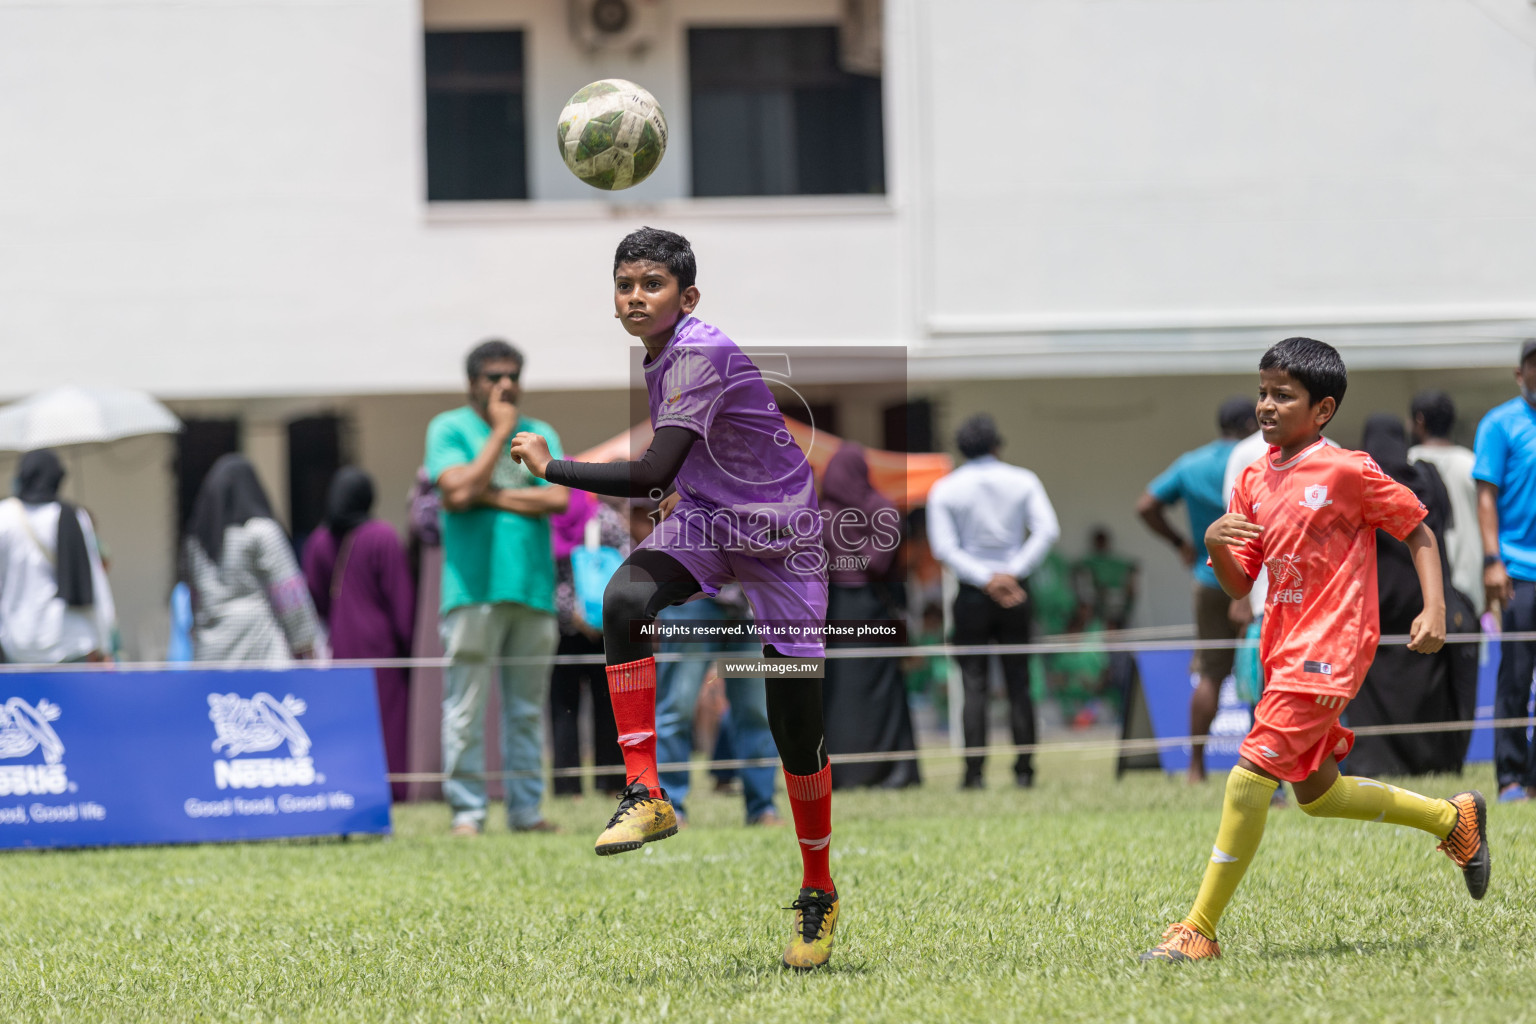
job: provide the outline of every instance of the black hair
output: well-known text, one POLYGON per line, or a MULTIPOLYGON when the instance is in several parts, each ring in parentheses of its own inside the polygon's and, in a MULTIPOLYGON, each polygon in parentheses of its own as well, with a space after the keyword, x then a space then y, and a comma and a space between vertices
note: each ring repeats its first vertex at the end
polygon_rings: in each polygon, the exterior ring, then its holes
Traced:
POLYGON ((615 253, 613 270, 616 274, 621 263, 639 261, 653 262, 663 265, 676 278, 681 289, 694 286, 697 278, 697 265, 694 253, 688 240, 680 234, 647 226, 628 234, 619 244, 615 253))
POLYGON ((990 454, 1000 446, 1001 440, 994 419, 987 413, 978 413, 965 420, 956 433, 956 444, 961 454, 968 459, 974 459, 990 454))
POLYGON ((1446 392, 1439 390, 1426 390, 1418 393, 1412 398, 1410 406, 1410 417, 1416 419, 1422 415, 1426 433, 1432 438, 1448 438, 1455 423, 1456 413, 1452 399, 1446 392))
POLYGON ((1230 435, 1252 433, 1249 424, 1256 421, 1255 402, 1250 397, 1234 396, 1224 401, 1218 411, 1218 427, 1223 433, 1230 435))
POLYGON ((493 361, 510 360, 516 362, 520 370, 524 362, 522 353, 515 347, 504 340, 492 338, 481 342, 466 357, 466 370, 468 378, 472 380, 477 377, 486 363, 493 361))
POLYGON ((1336 349, 1326 343, 1305 337, 1291 337, 1271 347, 1260 360, 1259 370, 1278 370, 1293 378, 1307 390, 1310 405, 1315 405, 1330 396, 1335 400, 1335 414, 1344 397, 1347 385, 1347 370, 1336 349))

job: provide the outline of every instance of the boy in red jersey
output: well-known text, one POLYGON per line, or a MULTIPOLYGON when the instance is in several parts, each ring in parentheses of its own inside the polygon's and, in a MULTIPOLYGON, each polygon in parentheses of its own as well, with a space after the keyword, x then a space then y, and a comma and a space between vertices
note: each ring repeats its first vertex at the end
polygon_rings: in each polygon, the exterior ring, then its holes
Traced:
POLYGON ((1462 792, 1448 800, 1429 798, 1372 780, 1340 775, 1336 762, 1349 754, 1354 736, 1338 720, 1365 677, 1379 639, 1375 531, 1381 528, 1409 545, 1425 604, 1411 625, 1409 649, 1429 655, 1444 646, 1444 593, 1435 538, 1422 521, 1427 512, 1410 490, 1393 480, 1364 453, 1331 447, 1320 436, 1345 393, 1346 367, 1332 346, 1307 338, 1290 338, 1271 348, 1261 360, 1257 418, 1269 452, 1240 475, 1227 514, 1214 522, 1205 534, 1210 560, 1222 587, 1232 598, 1245 598, 1259 572, 1269 572, 1269 589, 1260 647, 1267 683, 1226 788, 1221 825, 1194 908, 1140 959, 1179 962, 1220 956, 1215 925, 1260 845, 1271 796, 1281 780, 1291 781, 1300 807, 1307 815, 1408 825, 1433 834, 1463 873, 1470 895, 1481 900, 1488 885, 1490 863, 1484 799, 1478 792, 1462 792))

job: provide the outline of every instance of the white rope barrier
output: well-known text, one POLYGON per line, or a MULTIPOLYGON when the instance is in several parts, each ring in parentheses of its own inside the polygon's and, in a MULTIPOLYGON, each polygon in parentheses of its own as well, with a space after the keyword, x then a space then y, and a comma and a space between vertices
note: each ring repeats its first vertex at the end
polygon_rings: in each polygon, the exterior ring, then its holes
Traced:
MULTIPOLYGON (((1200 640, 1194 637, 1150 640, 1119 640, 1105 632, 1083 640, 1051 640, 1020 644, 959 645, 951 644, 857 647, 830 646, 826 651, 826 660, 987 655, 1106 653, 1237 649, 1254 644, 1248 640, 1200 640)), ((139 662, 42 664, 22 663, 0 663, 0 673, 120 673, 174 671, 245 671, 254 669, 315 668, 448 668, 454 663, 446 657, 412 658, 300 660, 283 664, 243 661, 139 662)), ((603 654, 522 656, 459 662, 465 664, 504 666, 539 664, 562 665, 602 665, 605 661, 603 654)), ((657 663, 756 659, 758 655, 745 648, 735 651, 706 650, 658 653, 657 663)), ((1491 640, 1507 642, 1536 642, 1536 631, 1495 634, 1471 633, 1447 634, 1446 644, 1480 643, 1491 640)), ((1405 646, 1410 638, 1406 635, 1388 635, 1378 640, 1378 647, 1405 646)))
MULTIPOLYGON (((1076 753, 1086 756, 1096 755, 1121 756, 1156 753, 1164 749, 1200 742, 1206 745, 1235 737, 1181 736, 1156 738, 1071 740, 1019 745, 999 745, 959 748, 926 748, 918 750, 829 755, 832 764, 851 764, 910 761, 953 760, 968 757, 1035 755, 1043 753, 1076 753)), ((391 782, 443 782, 455 779, 502 780, 531 777, 570 778, 622 773, 623 764, 544 770, 520 770, 452 775, 440 772, 391 773, 388 777, 391 782)), ((1466 732, 1487 728, 1529 727, 1536 724, 1536 717, 1464 720, 1392 725, 1362 726, 1351 729, 1357 737, 1466 732)), ((708 771, 779 766, 779 758, 707 760, 659 763, 658 772, 678 772, 696 769, 708 771)))
MULTIPOLYGON (((1140 652, 1235 649, 1252 644, 1250 640, 1200 640, 1189 636, 1154 639, 1119 639, 1111 632, 1080 640, 1050 640, 1021 644, 828 647, 826 660, 885 658, 1140 652)), ((1134 756, 1192 744, 1217 742, 1212 737, 1182 736, 1174 737, 1050 742, 1021 745, 927 748, 920 750, 831 755, 833 764, 945 760, 979 756, 1010 756, 1074 752, 1084 755, 1134 756)), ((91 674, 119 676, 166 671, 238 671, 310 667, 330 669, 374 668, 445 669, 453 664, 449 658, 344 659, 294 662, 284 665, 255 662, 146 662, 46 664, 0 663, 0 674, 91 674)), ((389 781, 439 783, 455 779, 503 780, 527 777, 589 777, 622 771, 622 764, 553 769, 502 771, 452 775, 441 772, 389 773, 389 781)), ((1356 736, 1383 736, 1465 731, 1487 728, 1531 727, 1536 718, 1510 718, 1356 727, 1356 736)), ((672 762, 657 766, 663 773, 699 769, 707 771, 779 766, 778 758, 672 762)), ((565 665, 602 665, 603 654, 514 657, 476 661, 470 664, 501 666, 536 664, 565 665)), ((658 653, 657 662, 709 661, 756 658, 750 651, 710 650, 658 653)), ((1536 630, 1499 634, 1465 633, 1447 635, 1446 645, 1489 642, 1536 642, 1536 630)), ((1378 647, 1405 646, 1410 638, 1406 635, 1390 635, 1380 638, 1378 647)))

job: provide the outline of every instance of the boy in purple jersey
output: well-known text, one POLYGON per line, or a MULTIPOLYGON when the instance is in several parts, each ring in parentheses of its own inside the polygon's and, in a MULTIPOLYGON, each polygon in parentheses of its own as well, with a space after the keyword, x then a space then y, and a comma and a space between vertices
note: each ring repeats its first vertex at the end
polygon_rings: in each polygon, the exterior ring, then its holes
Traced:
MULTIPOLYGON (((600 855, 624 852, 675 834, 678 825, 656 770, 654 642, 633 639, 632 623, 651 624, 661 609, 738 581, 764 630, 764 657, 822 657, 827 596, 826 556, 811 467, 785 428, 784 420, 757 366, 723 333, 692 315, 699 301, 694 253, 685 237, 648 226, 624 238, 614 259, 615 316, 646 348, 644 368, 654 437, 648 451, 637 461, 596 464, 551 459, 542 436, 527 431, 513 437, 510 453, 540 479, 598 493, 638 498, 677 489, 662 501, 663 519, 615 573, 604 594, 603 623, 608 678, 629 783, 594 851, 600 855)), ((782 762, 804 867, 793 940, 783 955, 784 965, 805 971, 826 964, 832 947, 840 903, 829 871, 831 769, 824 750, 821 680, 767 676, 768 718, 782 762)))

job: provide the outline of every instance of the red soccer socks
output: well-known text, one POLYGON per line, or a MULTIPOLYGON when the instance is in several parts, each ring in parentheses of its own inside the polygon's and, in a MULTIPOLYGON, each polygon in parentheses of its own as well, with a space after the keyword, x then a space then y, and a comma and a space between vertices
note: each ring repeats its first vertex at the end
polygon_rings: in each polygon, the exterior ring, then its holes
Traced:
POLYGON ((648 787, 652 797, 661 797, 656 757, 655 709, 656 668, 654 657, 605 667, 620 746, 623 754, 627 783, 640 782, 648 787))
POLYGON ((835 888, 829 871, 829 858, 831 835, 831 782, 830 763, 813 775, 795 775, 785 771, 786 786, 803 861, 803 888, 831 891, 835 888))

